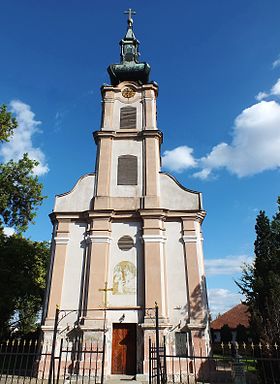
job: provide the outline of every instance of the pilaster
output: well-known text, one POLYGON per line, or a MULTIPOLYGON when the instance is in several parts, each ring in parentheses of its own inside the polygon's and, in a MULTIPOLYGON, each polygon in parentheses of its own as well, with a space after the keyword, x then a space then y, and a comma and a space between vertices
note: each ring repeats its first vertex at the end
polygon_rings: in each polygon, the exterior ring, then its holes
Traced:
POLYGON ((69 231, 70 219, 59 219, 57 225, 57 230, 54 239, 54 247, 55 247, 53 264, 52 269, 52 276, 49 295, 47 316, 46 321, 46 325, 53 322, 55 315, 56 305, 60 306, 62 293, 65 264, 67 249, 67 245, 69 241, 69 231))
POLYGON ((96 196, 107 197, 110 193, 110 182, 111 172, 112 150, 112 139, 110 135, 106 136, 104 135, 99 141, 98 147, 99 153, 97 168, 97 179, 96 196))
POLYGON ((199 241, 196 226, 196 221, 201 219, 195 216, 191 216, 189 217, 182 217, 182 224, 184 247, 185 249, 186 265, 188 284, 189 302, 189 329, 198 329, 205 327, 207 314, 204 300, 205 292, 203 292, 204 282, 204 277, 201 272, 199 263, 198 244, 199 241))
POLYGON ((166 299, 165 288, 166 284, 165 282, 166 278, 165 263, 164 245, 165 241, 164 217, 160 215, 152 215, 142 210, 141 215, 143 219, 143 242, 144 260, 145 276, 144 274, 145 282, 144 284, 145 288, 145 308, 153 308, 157 302, 159 309, 159 314, 161 318, 166 318, 166 299))
MULTIPOLYGON (((108 259, 110 250, 111 236, 111 228, 110 217, 91 217, 89 234, 87 239, 88 245, 88 279, 87 278, 88 284, 87 309, 100 308, 104 307, 104 292, 99 290, 104 288, 105 281, 107 281, 108 259)), ((103 311, 87 311, 86 322, 103 317, 103 311)))

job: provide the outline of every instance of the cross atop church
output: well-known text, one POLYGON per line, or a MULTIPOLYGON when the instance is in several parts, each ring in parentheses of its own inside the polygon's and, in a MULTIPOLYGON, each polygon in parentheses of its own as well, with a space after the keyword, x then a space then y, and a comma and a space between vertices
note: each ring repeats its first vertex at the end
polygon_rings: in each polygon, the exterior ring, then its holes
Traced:
POLYGON ((132 15, 135 15, 136 13, 135 11, 130 8, 128 10, 123 13, 128 15, 128 25, 131 26, 132 26, 133 22, 132 15))

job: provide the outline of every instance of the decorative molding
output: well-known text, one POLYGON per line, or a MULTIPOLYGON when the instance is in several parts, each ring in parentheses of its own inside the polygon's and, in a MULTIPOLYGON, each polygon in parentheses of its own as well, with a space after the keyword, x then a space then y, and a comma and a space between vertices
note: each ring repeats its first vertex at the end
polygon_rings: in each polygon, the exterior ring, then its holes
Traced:
POLYGON ((164 243, 167 239, 167 238, 161 235, 143 235, 142 237, 144 241, 144 242, 149 243, 164 243))
POLYGON ((201 330, 206 328, 207 324, 208 323, 202 322, 192 322, 187 325, 190 330, 201 330))
POLYGON ((111 243, 112 239, 111 237, 103 235, 91 235, 87 237, 87 242, 90 243, 111 243))
POLYGON ((70 239, 66 237, 54 237, 55 243, 57 245, 64 245, 68 244, 68 243, 70 239))
POLYGON ((196 243, 198 241, 198 237, 195 235, 185 235, 182 237, 184 242, 187 243, 196 243))

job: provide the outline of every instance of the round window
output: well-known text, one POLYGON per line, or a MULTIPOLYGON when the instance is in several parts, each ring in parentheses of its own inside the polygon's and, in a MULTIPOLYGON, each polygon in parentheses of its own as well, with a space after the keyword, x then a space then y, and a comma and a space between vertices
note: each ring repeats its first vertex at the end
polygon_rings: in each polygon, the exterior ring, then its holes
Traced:
POLYGON ((131 236, 125 235, 126 236, 122 236, 118 241, 118 245, 119 249, 124 250, 122 251, 127 251, 131 249, 134 245, 134 242, 131 236))

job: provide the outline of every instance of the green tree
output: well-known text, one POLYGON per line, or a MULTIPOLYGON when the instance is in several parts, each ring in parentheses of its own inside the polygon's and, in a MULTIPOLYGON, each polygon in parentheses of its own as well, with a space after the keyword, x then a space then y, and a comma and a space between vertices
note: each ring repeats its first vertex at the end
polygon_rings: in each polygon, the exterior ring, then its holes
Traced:
POLYGON ((231 341, 232 341, 232 332, 229 326, 227 325, 229 324, 224 324, 221 328, 220 333, 221 341, 225 343, 227 343, 231 341))
POLYGON ((15 128, 17 127, 17 123, 16 118, 12 116, 11 112, 8 112, 7 107, 7 106, 3 104, 0 108, 0 142, 7 142, 13 133, 15 128))
POLYGON ((42 184, 38 181, 38 177, 33 174, 33 169, 39 163, 28 158, 27 154, 24 154, 23 158, 16 162, 12 160, 5 164, 0 164, 0 226, 7 225, 5 226, 13 227, 19 232, 25 231, 36 215, 36 208, 41 205, 44 198, 42 195, 42 184))
MULTIPOLYGON (((22 159, 16 162, 12 160, 5 164, 0 163, 0 288, 0 332, 6 332, 12 318, 19 319, 18 327, 23 334, 33 329, 38 319, 38 313, 42 305, 45 286, 47 267, 50 253, 48 242, 35 242, 25 239, 22 234, 27 228, 29 223, 33 221, 36 214, 36 210, 43 200, 42 191, 42 185, 33 171, 38 162, 29 159, 27 154, 24 154, 22 159), (5 236, 3 229, 5 225, 16 229, 17 234, 10 237, 5 236)), ((17 122, 4 104, 0 108, 0 143, 7 142, 17 127, 17 122)))
POLYGON ((241 279, 237 284, 245 296, 246 300, 251 316, 250 324, 254 338, 270 344, 280 343, 280 200, 278 197, 278 210, 271 220, 266 216, 265 211, 261 211, 257 217, 255 229, 256 230, 255 253, 255 259, 253 265, 245 265, 241 279))
POLYGON ((247 342, 248 340, 248 332, 245 326, 240 324, 238 324, 236 328, 236 341, 239 343, 243 342, 247 342))
POLYGON ((37 321, 38 313, 42 306, 44 295, 46 277, 46 273, 48 266, 50 250, 48 242, 34 242, 19 236, 12 236, 8 237, 0 233, 0 263, 1 267, 0 272, 0 329, 6 329, 12 317, 16 315, 19 320, 19 327, 21 332, 25 333, 31 331, 34 327, 37 321))

